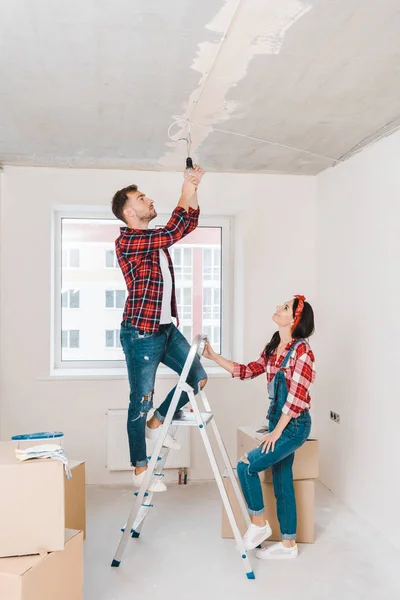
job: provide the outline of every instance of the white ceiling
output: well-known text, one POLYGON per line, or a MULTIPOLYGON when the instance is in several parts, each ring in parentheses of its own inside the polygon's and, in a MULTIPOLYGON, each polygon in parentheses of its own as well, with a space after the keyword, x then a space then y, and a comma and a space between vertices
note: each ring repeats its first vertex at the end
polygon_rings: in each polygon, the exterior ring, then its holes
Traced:
POLYGON ((194 155, 209 171, 231 172, 315 174, 400 124, 400 0, 198 0, 0 0, 0 161, 6 164, 180 170, 185 154, 185 142, 170 142, 166 131, 175 118, 190 119, 194 155))

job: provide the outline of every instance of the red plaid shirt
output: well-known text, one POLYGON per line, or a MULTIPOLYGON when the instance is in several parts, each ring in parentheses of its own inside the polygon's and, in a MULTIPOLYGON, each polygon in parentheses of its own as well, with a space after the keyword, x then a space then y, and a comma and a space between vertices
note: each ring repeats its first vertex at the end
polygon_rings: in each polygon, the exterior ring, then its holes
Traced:
POLYGON ((120 227, 121 233, 115 243, 116 255, 127 285, 128 294, 123 315, 123 320, 129 320, 134 327, 142 331, 155 332, 159 329, 163 292, 163 282, 158 251, 162 248, 167 257, 172 279, 171 314, 178 319, 173 266, 171 258, 167 249, 192 231, 197 227, 200 210, 190 208, 188 213, 181 207, 176 207, 165 227, 154 229, 133 229, 126 227, 120 227))
MULTIPOLYGON (((314 366, 315 360, 314 355, 308 343, 305 340, 297 345, 290 357, 288 364, 284 370, 288 391, 287 399, 282 412, 293 418, 297 418, 303 411, 310 408, 311 398, 308 391, 310 386, 315 380, 316 371, 314 366)), ((281 366, 287 354, 296 340, 292 340, 286 347, 284 351, 276 362, 276 352, 267 359, 264 351, 260 356, 258 360, 247 365, 234 363, 235 367, 232 376, 242 379, 252 379, 266 372, 268 384, 272 381, 277 372, 283 368, 281 366)))

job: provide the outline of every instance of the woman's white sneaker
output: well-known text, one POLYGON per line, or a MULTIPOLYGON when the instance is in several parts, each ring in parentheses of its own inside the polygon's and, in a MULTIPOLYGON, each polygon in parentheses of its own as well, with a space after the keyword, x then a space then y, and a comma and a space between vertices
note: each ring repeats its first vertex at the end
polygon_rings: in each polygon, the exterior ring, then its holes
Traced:
POLYGON ((263 560, 278 559, 292 559, 298 557, 298 548, 297 543, 295 546, 288 548, 284 546, 280 541, 279 543, 273 544, 256 552, 256 557, 263 560))
MULTIPOLYGON (((163 492, 167 490, 167 488, 165 484, 157 478, 153 477, 150 481, 149 485, 147 490, 151 492, 163 492)), ((133 483, 135 487, 140 488, 142 484, 146 474, 146 469, 138 475, 133 470, 133 483)))
MULTIPOLYGON (((180 450, 182 445, 178 442, 171 436, 167 434, 163 443, 163 446, 174 450, 180 450)), ((163 427, 161 426, 155 429, 150 428, 146 424, 146 432, 145 434, 147 439, 153 440, 157 439, 163 427)))
POLYGON ((252 550, 258 546, 272 535, 272 531, 270 526, 268 522, 266 522, 266 525, 262 527, 251 524, 247 530, 243 538, 244 545, 246 550, 252 550))

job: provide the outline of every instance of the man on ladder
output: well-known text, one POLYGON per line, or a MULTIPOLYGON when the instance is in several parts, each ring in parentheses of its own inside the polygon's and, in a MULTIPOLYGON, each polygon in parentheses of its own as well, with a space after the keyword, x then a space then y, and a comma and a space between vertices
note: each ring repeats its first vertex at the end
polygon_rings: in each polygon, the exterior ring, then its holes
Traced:
MULTIPOLYGON (((172 321, 172 316, 178 320, 173 267, 168 248, 183 238, 197 227, 199 215, 197 188, 204 174, 200 167, 195 166, 191 175, 185 178, 179 202, 165 228, 149 229, 149 223, 157 216, 153 201, 132 185, 117 191, 112 202, 112 210, 115 216, 126 224, 115 243, 117 259, 125 279, 128 292, 121 327, 121 343, 125 356, 130 386, 130 398, 127 427, 134 485, 139 488, 144 480, 148 464, 145 438, 157 440, 174 394, 175 388, 171 390, 163 402, 147 423, 147 415, 153 404, 154 385, 157 369, 161 361, 180 375, 191 347, 172 321)), ((193 362, 187 381, 196 393, 207 383, 207 376, 197 355, 193 362)), ((149 480, 147 488, 149 492, 161 492, 167 489, 158 476, 149 480)), ((168 433, 163 442, 163 446, 170 449, 180 449, 180 444, 168 433)), ((188 393, 182 392, 177 407, 177 413, 189 400, 188 393)))

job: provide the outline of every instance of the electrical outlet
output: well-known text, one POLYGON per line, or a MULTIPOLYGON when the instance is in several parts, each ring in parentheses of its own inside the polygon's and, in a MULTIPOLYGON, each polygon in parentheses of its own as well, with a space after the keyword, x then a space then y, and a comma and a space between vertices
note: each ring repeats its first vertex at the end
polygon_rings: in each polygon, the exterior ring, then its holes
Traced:
POLYGON ((340 422, 340 416, 339 414, 334 412, 335 411, 330 411, 330 419, 339 424, 340 422))

